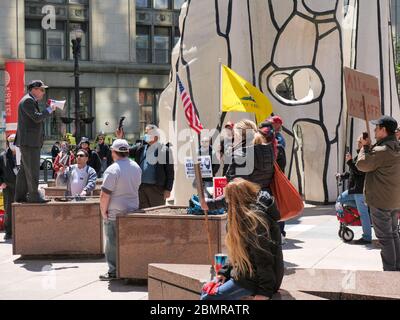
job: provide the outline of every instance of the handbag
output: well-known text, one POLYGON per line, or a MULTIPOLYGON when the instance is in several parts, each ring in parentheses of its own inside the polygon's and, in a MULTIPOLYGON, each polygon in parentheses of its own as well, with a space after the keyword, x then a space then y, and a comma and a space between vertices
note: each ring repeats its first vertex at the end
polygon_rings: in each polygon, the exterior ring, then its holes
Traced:
POLYGON ((273 180, 271 186, 271 190, 275 198, 277 207, 279 208, 281 218, 280 221, 287 221, 296 217, 302 213, 304 209, 304 205, 302 197, 290 181, 286 176, 281 170, 278 164, 274 161, 274 166, 275 172, 273 180))

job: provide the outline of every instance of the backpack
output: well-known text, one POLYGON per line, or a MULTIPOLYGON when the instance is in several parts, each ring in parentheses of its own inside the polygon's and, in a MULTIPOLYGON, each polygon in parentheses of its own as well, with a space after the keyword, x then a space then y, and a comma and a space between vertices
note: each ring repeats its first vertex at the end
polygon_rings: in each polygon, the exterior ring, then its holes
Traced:
MULTIPOLYGON (((197 195, 193 195, 189 201, 189 207, 187 210, 187 214, 192 215, 204 215, 204 212, 202 208, 200 203, 199 198, 197 195)), ((208 215, 221 215, 225 214, 225 209, 223 208, 220 209, 208 211, 208 215)))

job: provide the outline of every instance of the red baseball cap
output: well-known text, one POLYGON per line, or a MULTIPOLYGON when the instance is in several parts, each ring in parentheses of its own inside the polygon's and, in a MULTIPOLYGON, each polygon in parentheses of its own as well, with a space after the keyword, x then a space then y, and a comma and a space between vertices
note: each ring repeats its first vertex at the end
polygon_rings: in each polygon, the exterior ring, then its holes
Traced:
POLYGON ((225 124, 224 128, 230 127, 228 128, 232 129, 234 128, 234 123, 230 121, 229 121, 225 124))
POLYGON ((274 116, 269 119, 272 123, 276 124, 283 125, 283 119, 281 117, 276 115, 277 116, 274 116))

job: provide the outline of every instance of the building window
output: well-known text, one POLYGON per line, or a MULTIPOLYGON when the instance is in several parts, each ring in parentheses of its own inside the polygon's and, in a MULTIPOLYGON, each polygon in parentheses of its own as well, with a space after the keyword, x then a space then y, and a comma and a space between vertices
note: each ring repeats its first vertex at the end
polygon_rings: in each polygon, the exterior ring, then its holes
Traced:
POLYGON ((175 27, 147 26, 145 25, 137 25, 136 36, 136 47, 137 63, 144 63, 167 64, 171 63, 171 55, 172 47, 175 46, 178 41, 180 36, 179 32, 179 28, 175 27))
POLYGON ((48 60, 65 60, 65 32, 62 28, 61 30, 48 30, 46 33, 46 46, 47 54, 46 56, 48 60))
POLYGON ((136 7, 139 8, 152 8, 160 10, 169 10, 171 9, 176 10, 180 10, 182 5, 186 0, 136 0, 136 7))
POLYGON ((150 27, 148 26, 137 26, 136 46, 137 56, 137 62, 142 63, 150 63, 151 61, 151 49, 150 42, 151 44, 150 27))
POLYGON ((150 0, 136 0, 136 7, 141 8, 149 8, 150 6, 150 0))
MULTIPOLYGON (((64 111, 58 110, 53 114, 52 117, 46 120, 45 125, 45 140, 58 140, 65 136, 66 133, 75 133, 75 96, 74 89, 60 88, 49 88, 46 92, 47 98, 42 101, 41 106, 44 110, 47 99, 66 100, 66 105, 64 111)), ((80 108, 78 112, 80 121, 80 129, 81 135, 89 138, 93 138, 94 119, 93 116, 91 90, 89 89, 80 89, 80 108)))
POLYGON ((81 44, 82 48, 81 60, 89 60, 88 46, 89 48, 88 27, 88 0, 52 0, 48 1, 44 0, 25 0, 25 32, 26 58, 31 59, 64 60, 69 60, 73 59, 71 37, 71 31, 78 28, 82 29, 83 35, 81 44), (42 28, 42 20, 44 16, 41 9, 47 4, 54 4, 56 13, 56 29, 50 29, 46 30, 42 28))
POLYGON ((157 90, 139 89, 139 108, 140 135, 142 136, 144 135, 146 126, 150 124, 158 125, 159 121, 158 108, 158 104, 160 96, 163 90, 157 90))
POLYGON ((171 60, 171 54, 172 48, 178 41, 180 36, 178 27, 179 9, 186 0, 136 0, 137 14, 136 54, 138 63, 170 64, 171 60), (165 13, 163 10, 167 10, 165 13))
POLYGON ((155 27, 154 30, 154 63, 159 64, 168 64, 170 61, 171 51, 170 46, 171 48, 171 34, 170 29, 172 28, 162 27, 155 27))
POLYGON ((169 0, 153 0, 154 2, 154 8, 157 9, 169 9, 169 0))
POLYGON ((26 56, 27 58, 36 59, 42 59, 43 55, 42 48, 42 34, 41 30, 29 29, 27 29, 26 34, 26 56))

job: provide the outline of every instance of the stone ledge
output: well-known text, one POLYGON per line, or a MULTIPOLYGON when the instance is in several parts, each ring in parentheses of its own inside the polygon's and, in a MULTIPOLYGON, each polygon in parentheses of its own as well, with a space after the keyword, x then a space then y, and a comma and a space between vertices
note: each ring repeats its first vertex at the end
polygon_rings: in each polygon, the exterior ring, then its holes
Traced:
MULTIPOLYGON (((335 270, 313 269, 287 269, 285 275, 280 292, 274 296, 273 300, 377 300, 400 299, 400 272, 356 271, 335 270)), ((201 289, 204 283, 210 280, 210 267, 205 265, 150 264, 148 269, 149 281, 149 300, 198 300, 201 289)))

